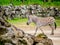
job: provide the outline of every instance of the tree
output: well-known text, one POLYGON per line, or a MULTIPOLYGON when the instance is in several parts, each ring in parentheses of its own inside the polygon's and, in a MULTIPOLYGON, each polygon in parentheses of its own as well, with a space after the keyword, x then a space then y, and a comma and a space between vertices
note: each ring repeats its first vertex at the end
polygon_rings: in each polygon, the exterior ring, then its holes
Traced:
POLYGON ((47 2, 49 0, 43 0, 43 2, 47 2))

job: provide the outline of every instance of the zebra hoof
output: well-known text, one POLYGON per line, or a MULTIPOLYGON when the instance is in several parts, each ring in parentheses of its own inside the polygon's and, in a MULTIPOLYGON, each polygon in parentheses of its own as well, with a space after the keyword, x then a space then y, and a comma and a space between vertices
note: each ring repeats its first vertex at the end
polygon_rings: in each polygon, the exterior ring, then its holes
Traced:
POLYGON ((51 35, 54 35, 54 33, 51 33, 51 35))

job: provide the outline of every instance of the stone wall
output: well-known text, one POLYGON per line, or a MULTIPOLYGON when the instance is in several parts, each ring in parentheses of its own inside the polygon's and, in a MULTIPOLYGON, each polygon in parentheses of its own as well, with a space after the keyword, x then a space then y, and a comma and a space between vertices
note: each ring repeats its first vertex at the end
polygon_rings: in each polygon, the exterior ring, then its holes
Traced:
POLYGON ((60 16, 60 10, 58 8, 54 7, 48 7, 46 8, 39 5, 33 4, 35 5, 24 5, 18 6, 14 6, 11 4, 7 6, 0 6, 0 15, 4 14, 3 15, 3 17, 5 17, 7 19, 13 19, 17 17, 18 18, 19 17, 20 19, 20 17, 24 18, 28 15, 32 15, 43 16, 54 16, 52 17, 56 16, 60 16), (5 10, 2 10, 3 9, 5 10))

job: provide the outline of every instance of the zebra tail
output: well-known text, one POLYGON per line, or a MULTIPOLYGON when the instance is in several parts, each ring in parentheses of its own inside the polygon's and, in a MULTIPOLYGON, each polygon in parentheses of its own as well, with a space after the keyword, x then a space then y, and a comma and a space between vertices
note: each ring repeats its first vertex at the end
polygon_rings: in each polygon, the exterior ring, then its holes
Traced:
POLYGON ((56 22, 54 22, 55 28, 56 30, 57 27, 56 22))

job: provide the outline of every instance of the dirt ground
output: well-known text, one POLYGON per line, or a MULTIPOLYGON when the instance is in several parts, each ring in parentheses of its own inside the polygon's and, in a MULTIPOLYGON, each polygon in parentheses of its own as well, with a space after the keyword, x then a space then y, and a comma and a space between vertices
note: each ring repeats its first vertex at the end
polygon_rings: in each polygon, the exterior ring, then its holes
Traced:
MULTIPOLYGON (((48 37, 48 38, 52 39, 54 45, 60 45, 60 27, 57 27, 56 31, 55 29, 54 31, 54 35, 50 35, 51 33, 51 28, 48 26, 44 26, 46 27, 41 27, 41 28, 48 37)), ((37 27, 30 25, 27 26, 25 23, 25 25, 21 24, 20 25, 18 24, 14 24, 16 27, 21 29, 26 33, 28 33, 33 35, 35 31, 35 28, 37 27)), ((38 28, 37 34, 41 33, 41 32, 38 28)))

